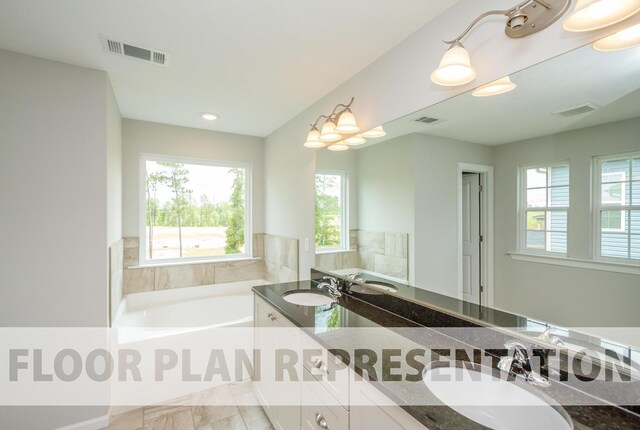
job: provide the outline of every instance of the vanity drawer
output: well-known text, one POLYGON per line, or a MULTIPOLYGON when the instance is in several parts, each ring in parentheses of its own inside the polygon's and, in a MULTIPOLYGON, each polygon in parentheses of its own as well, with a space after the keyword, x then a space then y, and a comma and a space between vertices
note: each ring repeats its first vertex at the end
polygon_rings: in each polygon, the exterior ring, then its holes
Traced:
POLYGON ((307 335, 302 335, 302 350, 307 352, 302 355, 303 366, 309 375, 317 381, 342 405, 347 409, 349 408, 349 383, 351 370, 345 365, 339 363, 339 359, 325 349, 307 335), (315 351, 319 353, 309 354, 310 351, 315 351))
MULTIPOLYGON (((312 381, 303 383, 302 392, 301 423, 301 430, 349 430, 349 412, 342 407, 335 404, 335 400, 332 397, 319 382, 312 381)), ((305 369, 306 377, 311 378, 309 372, 305 369)))

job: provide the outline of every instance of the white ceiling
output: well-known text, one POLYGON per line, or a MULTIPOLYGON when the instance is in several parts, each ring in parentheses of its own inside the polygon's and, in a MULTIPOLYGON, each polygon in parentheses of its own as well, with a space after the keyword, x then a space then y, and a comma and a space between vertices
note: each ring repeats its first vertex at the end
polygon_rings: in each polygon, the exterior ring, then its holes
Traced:
POLYGON ((478 98, 466 93, 384 125, 388 135, 384 140, 410 133, 420 133, 487 145, 498 145, 621 120, 640 116, 640 47, 609 53, 597 52, 589 45, 511 75, 513 82, 519 85, 514 91, 497 96, 478 98), (586 103, 595 104, 600 108, 593 112, 567 118, 552 114, 586 103), (432 125, 421 124, 414 120, 423 116, 444 120, 432 125))
POLYGON ((376 59, 459 0, 135 0, 1 0, 0 5, 0 48, 106 71, 109 74, 123 117, 258 136, 267 135, 376 59), (101 34, 131 43, 170 53, 170 67, 166 68, 104 53, 100 41, 101 34), (219 113, 220 119, 210 123, 201 119, 198 114, 204 111, 219 113))

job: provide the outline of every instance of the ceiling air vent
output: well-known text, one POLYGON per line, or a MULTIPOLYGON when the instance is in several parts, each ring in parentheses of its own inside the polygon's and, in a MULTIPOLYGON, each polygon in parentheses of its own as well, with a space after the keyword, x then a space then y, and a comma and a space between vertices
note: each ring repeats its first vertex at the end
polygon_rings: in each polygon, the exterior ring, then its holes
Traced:
POLYGON ((414 120, 415 122, 419 122, 432 125, 436 123, 442 122, 442 120, 440 119, 430 117, 426 116, 424 116, 420 118, 414 120))
POLYGON ((593 104, 584 104, 578 106, 567 109, 561 111, 553 112, 553 114, 558 116, 565 117, 570 117, 579 115, 592 112, 598 109, 599 107, 593 104))
POLYGON ((120 41, 115 39, 104 36, 102 36, 102 43, 106 52, 117 55, 124 56, 168 67, 169 63, 169 54, 153 49, 120 41))

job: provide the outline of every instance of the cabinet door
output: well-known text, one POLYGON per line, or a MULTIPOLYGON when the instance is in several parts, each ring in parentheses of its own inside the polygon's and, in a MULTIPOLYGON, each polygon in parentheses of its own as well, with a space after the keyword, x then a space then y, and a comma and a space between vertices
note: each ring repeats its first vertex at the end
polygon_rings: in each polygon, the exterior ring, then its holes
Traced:
POLYGON ((294 368, 291 372, 287 371, 279 372, 276 376, 278 382, 275 383, 275 397, 277 404, 275 415, 276 417, 274 425, 277 430, 287 430, 298 429, 300 425, 301 389, 299 380, 302 376, 302 366, 299 359, 300 355, 300 329, 294 325, 280 314, 277 312, 273 321, 277 347, 279 351, 287 353, 294 364, 290 366, 294 368))
MULTIPOLYGON (((319 382, 313 381, 311 376, 305 368, 304 372, 307 373, 307 379, 312 382, 305 382, 302 387, 301 430, 349 430, 349 412, 341 406, 337 405, 335 401, 332 397, 319 382)), ((360 427, 351 427, 355 429, 360 429, 360 427)), ((371 428, 383 428, 381 427, 368 427, 371 428)))
POLYGON ((349 381, 351 376, 351 370, 319 344, 302 332, 302 344, 305 351, 320 351, 320 354, 316 355, 301 356, 304 367, 317 381, 321 383, 326 390, 342 405, 349 410, 349 381))
POLYGON ((260 299, 254 296, 254 347, 256 352, 254 352, 254 360, 255 376, 259 375, 259 377, 254 377, 254 393, 268 416, 272 422, 276 421, 275 409, 272 409, 272 403, 274 403, 275 389, 274 383, 275 379, 273 372, 274 367, 273 352, 276 342, 274 335, 272 318, 274 316, 272 308, 260 299))
POLYGON ((391 401, 370 384, 360 378, 356 378, 357 380, 351 385, 351 395, 350 424, 352 429, 378 429, 393 430, 425 430, 426 428, 405 411, 397 405, 393 405, 391 401))

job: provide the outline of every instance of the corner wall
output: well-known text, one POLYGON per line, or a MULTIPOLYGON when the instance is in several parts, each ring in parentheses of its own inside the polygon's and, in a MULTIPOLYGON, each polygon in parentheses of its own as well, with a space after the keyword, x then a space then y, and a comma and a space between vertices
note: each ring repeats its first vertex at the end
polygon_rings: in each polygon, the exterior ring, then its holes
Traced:
MULTIPOLYGON (((104 72, 64 64, 6 51, 0 50, 0 181, 0 199, 3 203, 1 212, 0 235, 6 246, 0 248, 0 270, 2 277, 0 292, 0 327, 106 327, 108 323, 108 233, 117 236, 117 216, 110 213, 108 222, 108 187, 107 158, 109 118, 113 118, 115 107, 108 113, 108 78, 104 72)), ((107 407, 2 407, 0 411, 0 420, 7 428, 32 429, 56 428, 101 417, 107 413, 107 407)), ((117 198, 117 189, 111 197, 117 198)))

